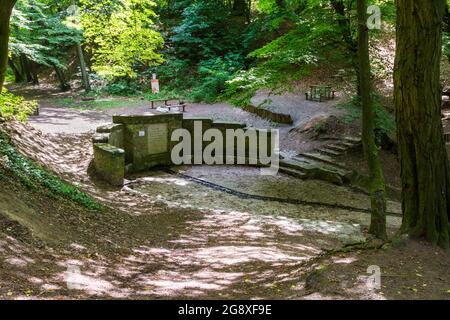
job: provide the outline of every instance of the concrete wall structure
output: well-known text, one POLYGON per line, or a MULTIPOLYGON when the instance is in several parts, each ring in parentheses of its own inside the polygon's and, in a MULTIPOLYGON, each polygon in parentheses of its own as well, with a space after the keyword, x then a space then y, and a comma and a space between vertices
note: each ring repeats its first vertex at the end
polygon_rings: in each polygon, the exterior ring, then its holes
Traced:
MULTIPOLYGON (((189 117, 183 118, 183 113, 166 113, 164 114, 156 114, 113 116, 113 123, 97 128, 97 133, 93 136, 94 150, 94 161, 95 167, 100 176, 112 184, 117 185, 119 180, 124 177, 125 173, 130 173, 144 171, 159 166, 169 166, 173 165, 171 158, 172 149, 180 142, 171 140, 172 134, 176 129, 185 129, 191 134, 191 152, 194 153, 194 136, 199 134, 203 135, 208 129, 216 129, 223 134, 223 154, 224 160, 228 156, 237 154, 238 138, 234 139, 234 146, 232 151, 227 149, 226 130, 238 130, 242 133, 257 136, 258 146, 260 139, 267 139, 267 145, 272 147, 271 134, 266 134, 265 130, 246 127, 244 123, 220 121, 214 121, 208 118, 189 117), (195 127, 201 128, 200 132, 196 132, 195 127), (123 159, 119 160, 119 153, 123 159), (120 172, 115 174, 114 169, 120 172)), ((244 164, 259 164, 258 156, 250 161, 256 154, 249 152, 249 139, 246 138, 244 164)), ((211 143, 203 141, 201 145, 201 153, 211 143)))

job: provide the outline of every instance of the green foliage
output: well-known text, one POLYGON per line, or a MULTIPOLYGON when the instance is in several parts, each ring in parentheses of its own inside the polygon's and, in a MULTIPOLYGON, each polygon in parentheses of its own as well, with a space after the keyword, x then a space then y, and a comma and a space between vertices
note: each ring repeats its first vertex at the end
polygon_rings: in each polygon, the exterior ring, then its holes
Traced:
POLYGON ((446 32, 444 32, 443 35, 443 55, 450 59, 450 33, 446 32))
MULTIPOLYGON (((253 37, 246 37, 248 28, 245 22, 244 13, 234 11, 232 5, 226 1, 216 0, 210 1, 202 0, 193 2, 178 0, 161 7, 163 23, 169 22, 173 27, 168 36, 168 43, 170 47, 166 53, 166 63, 154 69, 160 79, 161 85, 166 91, 174 91, 178 93, 185 92, 187 98, 194 101, 214 102, 223 91, 225 87, 225 82, 231 78, 235 73, 245 67, 246 63, 245 59, 246 49, 252 41, 253 37), (181 19, 176 20, 177 15, 180 15, 181 19)), ((255 37, 259 34, 254 32, 255 37)))
POLYGON ((204 101, 208 103, 212 103, 216 101, 225 88, 226 81, 232 78, 236 72, 242 69, 244 62, 243 57, 239 54, 230 53, 222 57, 218 57, 202 61, 198 63, 197 68, 193 69, 187 61, 175 59, 157 69, 161 85, 165 91, 171 92, 175 92, 177 96, 184 96, 189 99, 196 102, 204 101))
MULTIPOLYGON (((289 9, 289 6, 274 9, 272 1, 260 1, 261 9, 265 12, 269 12, 273 15, 282 14, 285 25, 289 20, 291 25, 290 30, 249 54, 247 58, 256 59, 257 64, 248 70, 237 74, 235 78, 228 81, 223 97, 237 105, 243 105, 248 103, 251 96, 260 88, 269 88, 273 90, 288 90, 293 82, 301 79, 305 76, 309 75, 313 67, 330 65, 350 66, 351 61, 346 52, 346 45, 341 41, 342 35, 338 23, 338 18, 333 10, 328 6, 324 6, 322 1, 310 1, 307 7, 304 2, 289 9), (297 15, 297 19, 292 18, 297 15)), ((272 22, 270 28, 280 28, 279 22, 272 22)))
POLYGON ((81 24, 84 31, 85 41, 92 51, 92 69, 102 76, 111 80, 121 78, 136 78, 140 70, 163 63, 163 57, 156 51, 162 47, 164 41, 160 34, 155 29, 153 20, 156 16, 153 10, 155 3, 149 0, 123 0, 119 1, 107 0, 99 1, 81 0, 82 7, 81 24))
POLYGON ((144 93, 144 97, 145 99, 150 101, 151 100, 172 99, 185 99, 189 98, 187 97, 189 93, 186 91, 181 90, 177 89, 162 89, 158 94, 154 94, 152 91, 148 91, 144 93))
POLYGON ((241 69, 243 64, 241 55, 236 54, 230 54, 222 58, 220 57, 204 61, 199 66, 198 73, 203 80, 190 94, 190 98, 195 102, 202 101, 209 103, 215 102, 217 98, 225 88, 225 84, 235 72, 241 69))
MULTIPOLYGON (((374 114, 375 116, 375 131, 378 144, 380 144, 384 137, 389 136, 395 129, 395 120, 392 114, 390 114, 382 104, 379 98, 375 93, 372 96, 374 114)), ((362 119, 362 110, 359 97, 355 96, 350 102, 336 106, 346 111, 346 114, 343 120, 347 123, 351 123, 358 120, 362 119)))
POLYGON ((195 73, 195 69, 194 71, 188 60, 183 60, 173 57, 167 57, 166 63, 156 68, 155 71, 158 75, 163 90, 171 89, 184 90, 194 87, 197 81, 195 73))
POLYGON ((11 69, 9 68, 8 67, 6 73, 5 78, 5 82, 8 83, 13 82, 14 80, 14 75, 11 69))
POLYGON ((66 23, 67 12, 53 13, 49 6, 38 0, 19 0, 16 5, 11 20, 11 33, 9 46, 12 57, 19 57, 23 55, 32 61, 38 64, 48 66, 56 66, 60 68, 65 68, 65 59, 70 48, 81 40, 81 35, 80 31, 66 23))
MULTIPOLYGON (((157 73, 163 91, 184 96, 194 101, 214 102, 220 99, 227 99, 236 104, 246 104, 254 92, 260 88, 281 89, 290 89, 291 84, 310 74, 312 68, 319 66, 338 66, 342 69, 351 66, 353 57, 349 52, 343 32, 350 31, 350 40, 354 40, 353 1, 309 0, 199 0, 195 1, 183 0, 160 1, 144 0, 79 0, 80 10, 68 11, 71 1, 37 0, 18 0, 12 20, 11 54, 16 58, 23 55, 40 65, 57 67, 63 69, 74 55, 74 45, 83 42, 93 76, 101 79, 101 86, 94 86, 94 92, 126 96, 132 96, 148 90, 151 73, 157 73), (344 15, 338 14, 332 3, 344 3, 344 15), (341 25, 342 20, 350 21, 349 30, 341 25)), ((395 19, 395 6, 392 0, 370 0, 370 4, 380 5, 384 22, 392 23, 395 19)))
POLYGON ((173 29, 174 34, 170 39, 176 51, 177 56, 195 63, 204 60, 215 58, 223 54, 223 52, 234 52, 239 51, 239 33, 233 31, 233 26, 231 12, 224 2, 219 0, 210 0, 206 1, 202 0, 193 3, 184 9, 182 15, 183 19, 180 24, 173 29))
POLYGON ((368 2, 371 4, 378 5, 380 8, 383 22, 393 24, 391 25, 395 24, 396 18, 396 9, 395 2, 391 0, 373 0, 368 2))
POLYGON ((56 104, 69 108, 81 110, 100 110, 118 108, 128 106, 126 107, 131 107, 140 103, 140 100, 127 98, 126 100, 122 99, 107 97, 99 97, 92 101, 86 101, 78 100, 71 98, 63 98, 55 100, 56 104))
POLYGON ((0 115, 7 120, 16 119, 20 121, 26 121, 29 115, 33 114, 37 107, 38 106, 36 101, 26 101, 23 97, 14 95, 10 93, 4 88, 1 94, 0 92, 0 115))
POLYGON ((137 94, 141 92, 141 87, 138 83, 129 81, 124 79, 121 79, 116 82, 110 83, 105 87, 105 91, 109 94, 113 95, 126 96, 132 96, 137 94))
POLYGON ((227 100, 234 105, 239 106, 245 106, 249 104, 251 99, 259 88, 265 87, 268 84, 267 79, 264 74, 258 74, 259 69, 255 68, 248 71, 242 71, 237 74, 234 78, 226 82, 226 87, 223 94, 221 96, 222 99, 227 100))
POLYGON ((101 208, 100 204, 74 186, 70 184, 63 182, 59 178, 36 165, 16 151, 9 139, 4 133, 0 132, 0 152, 1 162, 3 166, 11 171, 20 181, 23 185, 29 188, 38 190, 42 187, 46 188, 52 196, 60 197, 71 200, 89 209, 98 210, 101 208))

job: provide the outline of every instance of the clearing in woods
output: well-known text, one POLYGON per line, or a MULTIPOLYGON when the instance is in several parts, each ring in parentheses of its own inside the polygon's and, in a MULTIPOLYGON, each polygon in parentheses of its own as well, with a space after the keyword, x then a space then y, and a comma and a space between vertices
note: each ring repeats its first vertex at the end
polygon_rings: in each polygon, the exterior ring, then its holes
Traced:
MULTIPOLYGON (((148 103, 141 101, 127 102, 119 100, 115 106, 101 110, 86 110, 59 105, 63 100, 47 94, 40 97, 41 113, 26 124, 15 123, 1 125, 11 136, 20 151, 83 189, 108 206, 104 211, 87 214, 79 209, 56 200, 32 201, 41 196, 30 191, 19 194, 17 185, 11 184, 1 195, 2 224, 6 225, 7 235, 0 239, 0 248, 5 261, 0 269, 1 278, 0 293, 3 297, 66 298, 153 298, 157 297, 240 298, 287 298, 292 299, 327 298, 331 299, 354 298, 380 299, 395 298, 448 297, 449 280, 438 276, 450 266, 450 259, 431 259, 427 257, 442 253, 436 248, 431 249, 425 244, 407 242, 378 249, 345 250, 345 245, 354 245, 366 239, 370 215, 365 211, 370 208, 370 202, 364 193, 318 180, 301 180, 281 174, 275 177, 258 176, 257 169, 241 167, 204 166, 175 168, 181 175, 163 171, 156 171, 130 177, 131 182, 123 188, 115 189, 89 175, 92 156, 91 137, 96 126, 109 121, 112 113, 142 113, 148 111, 148 103), (376 292, 367 287, 367 267, 378 264, 383 271, 382 289, 376 292), (234 194, 218 189, 217 185, 233 190, 234 194), (340 209, 334 204, 343 204, 354 209, 340 209), (326 205, 297 204, 295 200, 326 205), (211 184, 198 184, 195 177, 211 184), (259 198, 246 197, 241 194, 264 196, 259 198), (288 199, 288 203, 279 202, 288 199)), ((190 115, 204 115, 212 109, 216 118, 243 121, 256 126, 275 126, 280 127, 284 152, 308 150, 311 146, 288 144, 289 131, 303 121, 325 110, 317 110, 296 120, 294 126, 278 126, 227 104, 209 105, 189 105, 190 115)), ((400 204, 393 199, 388 202, 388 227, 391 235, 401 223, 400 204)))

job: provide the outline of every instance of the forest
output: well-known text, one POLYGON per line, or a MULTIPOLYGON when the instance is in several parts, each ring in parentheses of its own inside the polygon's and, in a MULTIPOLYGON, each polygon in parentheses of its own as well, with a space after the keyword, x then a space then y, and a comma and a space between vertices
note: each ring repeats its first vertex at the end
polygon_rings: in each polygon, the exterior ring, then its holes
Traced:
POLYGON ((0 299, 138 299, 413 300, 450 300, 450 17, 449 0, 0 0, 0 299))

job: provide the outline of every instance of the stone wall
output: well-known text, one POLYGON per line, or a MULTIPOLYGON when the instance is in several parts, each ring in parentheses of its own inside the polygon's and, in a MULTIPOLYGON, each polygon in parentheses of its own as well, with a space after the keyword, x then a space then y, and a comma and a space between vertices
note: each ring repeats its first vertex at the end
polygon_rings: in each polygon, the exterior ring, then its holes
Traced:
MULTIPOLYGON (((191 134, 191 154, 187 156, 192 159, 195 150, 194 137, 200 135, 200 140, 208 129, 215 129, 222 133, 224 151, 222 155, 224 160, 233 158, 233 163, 237 163, 238 140, 235 136, 233 150, 227 150, 227 129, 239 130, 241 134, 246 134, 244 149, 244 157, 239 158, 239 164, 260 164, 258 153, 258 149, 252 153, 249 147, 249 138, 253 139, 258 145, 261 139, 267 139, 267 145, 271 147, 271 134, 264 134, 264 130, 246 127, 246 124, 237 122, 217 121, 201 117, 183 118, 182 113, 170 113, 166 114, 158 114, 113 116, 113 123, 99 127, 93 138, 94 148, 95 167, 98 173, 110 183, 115 185, 122 181, 125 172, 130 173, 144 171, 157 166, 168 166, 173 165, 171 158, 172 150, 180 141, 171 141, 172 133, 177 129, 185 129, 191 134), (113 170, 120 171, 115 176, 113 170)), ((203 141, 197 151, 202 154, 205 149, 211 142, 203 141)))
MULTIPOLYGON (((196 134, 200 134, 194 131, 194 123, 201 123, 202 135, 209 129, 215 129, 219 130, 224 138, 222 142, 224 149, 222 156, 225 163, 229 158, 232 163, 237 163, 238 158, 236 156, 238 153, 239 140, 236 136, 234 139, 234 147, 231 151, 227 147, 227 130, 232 130, 235 132, 237 130, 246 135, 244 151, 244 157, 239 158, 239 164, 251 164, 260 165, 261 163, 258 156, 259 152, 259 148, 252 153, 250 152, 249 143, 250 139, 252 138, 258 147, 261 139, 265 139, 268 146, 272 146, 272 137, 271 133, 265 134, 263 129, 248 128, 245 123, 225 121, 214 121, 208 118, 192 117, 183 118, 183 128, 188 130, 192 137, 196 134)), ((210 142, 204 141, 202 145, 201 153, 210 142)), ((188 156, 192 156, 194 152, 194 143, 192 140, 191 147, 192 154, 188 156)), ((272 155, 269 151, 268 156, 272 155)))
POLYGON ((125 157, 123 149, 117 148, 109 144, 101 143, 95 143, 94 146, 94 166, 98 175, 103 179, 112 185, 119 186, 123 185, 124 181, 125 167, 125 157))
POLYGON ((257 107, 252 105, 247 105, 242 107, 242 109, 248 112, 253 113, 265 119, 275 122, 283 124, 287 124, 292 125, 293 121, 292 116, 288 114, 278 113, 261 107, 257 107))
POLYGON ((171 141, 172 132, 177 129, 182 127, 182 121, 183 117, 181 113, 173 113, 171 114, 159 114, 141 115, 119 116, 113 116, 113 123, 123 125, 123 148, 125 152, 125 160, 127 164, 127 171, 134 172, 142 171, 157 166, 171 165, 171 151, 174 145, 171 141))

